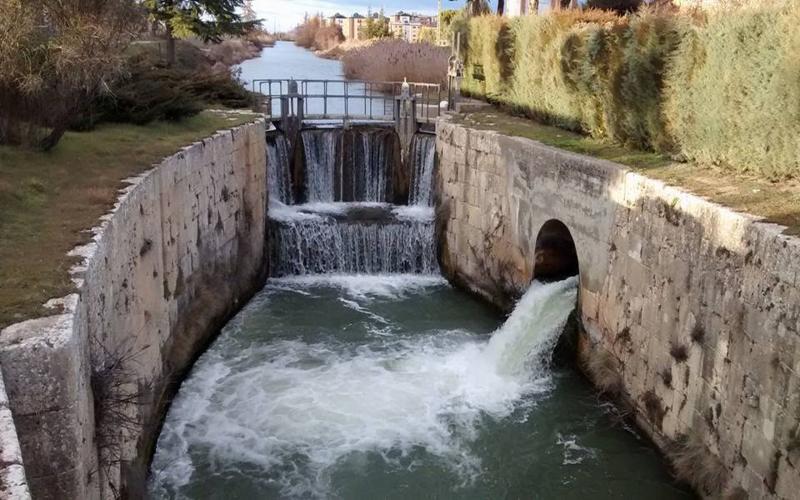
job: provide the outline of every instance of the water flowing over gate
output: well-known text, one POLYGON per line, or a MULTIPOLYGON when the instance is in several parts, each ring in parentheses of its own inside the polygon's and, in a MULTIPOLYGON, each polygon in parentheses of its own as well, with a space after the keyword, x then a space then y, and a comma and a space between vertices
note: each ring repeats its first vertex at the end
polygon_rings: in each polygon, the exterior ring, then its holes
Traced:
POLYGON ((431 134, 418 133, 412 140, 411 152, 403 163, 398 137, 393 128, 374 124, 347 127, 315 127, 300 131, 293 167, 291 155, 285 152, 288 142, 280 133, 273 133, 269 139, 268 178, 277 184, 270 187, 270 275, 275 276, 327 273, 438 273, 432 196, 435 140, 431 134))

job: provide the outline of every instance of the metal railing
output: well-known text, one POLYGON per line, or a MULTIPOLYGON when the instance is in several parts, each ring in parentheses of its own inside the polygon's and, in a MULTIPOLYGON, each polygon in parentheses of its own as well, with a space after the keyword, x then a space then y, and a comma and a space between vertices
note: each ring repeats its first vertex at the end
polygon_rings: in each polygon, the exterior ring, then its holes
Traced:
MULTIPOLYGON (((400 93, 403 82, 343 80, 311 79, 298 80, 284 79, 254 79, 252 83, 252 90, 257 99, 256 108, 262 108, 269 119, 281 118, 287 113, 292 116, 302 115, 305 120, 369 120, 391 121, 395 119, 395 99, 400 93), (303 109, 294 109, 300 105, 303 109)), ((408 82, 417 109, 416 116, 418 121, 430 122, 439 116, 443 93, 440 84, 408 82)))

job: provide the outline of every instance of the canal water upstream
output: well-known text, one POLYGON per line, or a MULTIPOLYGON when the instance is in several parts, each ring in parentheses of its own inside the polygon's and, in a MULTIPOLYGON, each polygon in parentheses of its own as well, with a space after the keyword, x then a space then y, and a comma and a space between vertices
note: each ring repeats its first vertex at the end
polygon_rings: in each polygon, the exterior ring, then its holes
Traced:
MULTIPOLYGON (((552 351, 576 301, 577 278, 546 284, 534 283, 505 321, 494 310, 450 285, 436 273, 433 244, 411 245, 410 240, 426 241, 432 215, 428 139, 420 140, 410 206, 391 205, 375 200, 383 190, 365 191, 364 200, 292 205, 284 187, 272 194, 288 203, 271 205, 273 224, 285 231, 272 255, 273 276, 262 291, 229 323, 191 371, 168 412, 152 464, 149 486, 153 498, 335 498, 350 499, 405 498, 539 498, 543 499, 688 498, 692 495, 674 484, 654 448, 620 420, 613 407, 601 402, 575 369, 551 364, 552 351), (415 257, 390 249, 362 258, 372 248, 405 246, 415 257), (334 260, 318 243, 354 255, 334 260), (289 237, 289 230, 330 236, 303 239, 301 234, 289 237), (415 232, 421 236, 394 238, 415 232), (341 274, 356 269, 362 274, 341 274)), ((338 62, 322 60, 299 48, 281 43, 243 66, 243 75, 290 77, 295 63, 297 77, 332 77, 338 62), (313 74, 314 60, 321 72, 313 74)), ((326 169, 324 161, 314 160, 307 170, 326 169)))

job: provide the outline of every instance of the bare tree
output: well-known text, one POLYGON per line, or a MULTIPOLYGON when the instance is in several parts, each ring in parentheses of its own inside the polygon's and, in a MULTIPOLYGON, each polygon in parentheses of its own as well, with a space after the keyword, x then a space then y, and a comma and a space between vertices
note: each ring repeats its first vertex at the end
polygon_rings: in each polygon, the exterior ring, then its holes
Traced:
POLYGON ((134 33, 142 29, 144 19, 136 0, 0 0, 0 115, 0 144, 14 144, 49 149, 57 143, 76 114, 80 114, 86 106, 120 71, 125 47, 134 33))

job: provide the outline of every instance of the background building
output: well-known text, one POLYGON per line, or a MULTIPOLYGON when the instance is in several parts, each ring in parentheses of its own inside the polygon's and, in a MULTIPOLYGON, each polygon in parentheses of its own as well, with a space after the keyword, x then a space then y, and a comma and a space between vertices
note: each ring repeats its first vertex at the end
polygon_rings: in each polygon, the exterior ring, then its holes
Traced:
POLYGON ((409 42, 415 43, 419 41, 420 30, 424 27, 429 27, 436 28, 438 20, 436 16, 424 16, 400 11, 390 17, 389 23, 390 29, 396 38, 404 39, 409 42))

